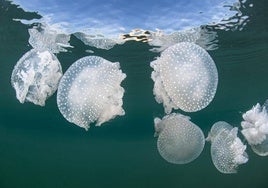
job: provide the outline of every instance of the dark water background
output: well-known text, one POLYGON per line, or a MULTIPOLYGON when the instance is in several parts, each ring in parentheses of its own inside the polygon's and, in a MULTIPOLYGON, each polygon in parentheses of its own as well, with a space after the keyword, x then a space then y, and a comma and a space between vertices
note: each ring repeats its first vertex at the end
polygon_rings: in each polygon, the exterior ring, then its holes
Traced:
MULTIPOLYGON (((122 84, 126 91, 123 99, 126 115, 107 122, 100 127, 91 127, 88 132, 66 121, 57 109, 56 100, 56 95, 47 100, 45 107, 36 106, 30 103, 20 104, 16 98, 15 92, 10 83, 10 78, 13 67, 22 55, 32 48, 28 43, 28 26, 13 20, 13 18, 22 18, 26 19, 41 18, 35 13, 25 12, 16 6, 5 1, 0 0, 0 188, 28 188, 32 187, 45 188, 115 187, 134 188, 147 187, 224 187, 263 188, 268 187, 268 157, 259 157, 248 148, 249 162, 239 168, 237 174, 226 175, 218 172, 212 163, 210 155, 210 144, 206 143, 204 150, 198 159, 187 165, 174 165, 168 163, 159 156, 156 146, 156 140, 153 136, 153 117, 164 117, 163 106, 156 103, 152 92, 153 82, 150 78, 151 70, 149 63, 160 54, 149 52, 150 47, 147 43, 135 42, 128 42, 123 45, 118 45, 108 51, 88 47, 72 36, 71 43, 74 47, 67 52, 57 54, 64 71, 76 60, 89 54, 85 50, 94 50, 94 55, 100 56, 112 62, 119 61, 122 69, 128 76, 122 84)), ((264 102, 268 97, 268 0, 256 0, 253 7, 247 12, 250 17, 250 21, 242 31, 225 31, 217 30, 219 48, 209 52, 217 66, 219 74, 219 83, 216 95, 212 103, 206 109, 193 113, 181 113, 191 116, 192 121, 202 128, 206 136, 213 122, 224 120, 235 126, 240 127, 241 114, 258 102, 264 102)))

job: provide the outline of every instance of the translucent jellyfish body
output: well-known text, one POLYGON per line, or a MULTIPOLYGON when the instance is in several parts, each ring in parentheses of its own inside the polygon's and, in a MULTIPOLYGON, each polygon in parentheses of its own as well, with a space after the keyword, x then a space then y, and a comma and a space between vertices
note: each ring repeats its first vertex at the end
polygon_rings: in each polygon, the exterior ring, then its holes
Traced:
POLYGON ((39 25, 34 27, 28 30, 30 36, 29 39, 29 44, 34 48, 40 50, 47 50, 53 53, 59 53, 60 51, 64 52, 68 51, 64 48, 69 47, 73 47, 69 45, 70 35, 66 34, 55 26, 51 25, 41 24, 39 25))
POLYGON ((201 153, 204 147, 205 141, 204 135, 202 131, 198 126, 191 122, 189 117, 178 114, 173 113, 169 115, 166 115, 163 119, 155 118, 154 123, 155 121, 155 136, 158 136, 157 145, 158 150, 161 156, 167 161, 171 163, 178 164, 184 164, 189 163, 197 158, 201 153))
POLYGON ((94 56, 88 56, 78 60, 72 64, 63 76, 58 87, 57 98, 57 104, 60 111, 67 120, 87 130, 92 122, 97 122, 96 125, 100 125, 118 115, 124 115, 124 111, 122 107, 123 101, 122 101, 124 90, 120 85, 123 80, 126 76, 120 69, 120 66, 118 62, 114 63, 108 61, 100 57, 94 56))
POLYGON ((268 117, 267 108, 268 102, 267 100, 263 106, 262 106, 258 103, 245 113, 244 112, 243 117, 244 121, 241 122, 242 129, 242 133, 251 147, 253 151, 257 154, 261 156, 267 156, 268 154, 268 117))
POLYGON ((238 127, 233 127, 229 124, 223 121, 222 121, 215 123, 212 127, 206 140, 211 142, 211 155, 213 163, 218 170, 222 173, 236 173, 237 171, 238 166, 247 162, 248 161, 248 157, 246 151, 245 153, 246 148, 246 144, 245 146, 238 137, 237 135, 238 131, 238 127))
POLYGON ((173 107, 175 109, 181 108, 180 109, 188 112, 192 112, 200 110, 206 107, 211 102, 215 95, 218 82, 218 73, 214 62, 208 53, 204 49, 193 43, 183 42, 172 46, 166 49, 157 60, 151 62, 151 66, 154 70, 151 76, 154 81, 154 89, 153 89, 156 100, 159 103, 163 103, 166 113, 170 113, 173 107))
POLYGON ((38 51, 33 49, 28 52, 18 61, 13 70, 11 78, 11 83, 16 91, 16 96, 18 100, 22 103, 28 101, 38 105, 44 106, 46 99, 52 95, 57 89, 59 81, 62 76, 62 69, 60 63, 55 55, 54 55, 48 51, 38 51))
POLYGON ((84 33, 80 32, 77 32, 73 34, 73 35, 80 40, 86 45, 94 47, 101 49, 103 49, 108 50, 112 48, 117 44, 123 44, 125 41, 121 39, 115 39, 105 38, 104 36, 100 35, 88 35, 84 33))

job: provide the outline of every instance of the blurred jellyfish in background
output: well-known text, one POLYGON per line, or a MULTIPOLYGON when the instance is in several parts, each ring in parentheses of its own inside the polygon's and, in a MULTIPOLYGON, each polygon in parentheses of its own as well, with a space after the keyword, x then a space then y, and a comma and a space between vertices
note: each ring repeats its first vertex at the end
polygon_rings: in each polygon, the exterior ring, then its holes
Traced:
POLYGON ((66 52, 67 52, 66 47, 72 47, 69 43, 70 39, 70 35, 67 34, 58 27, 60 26, 54 25, 50 25, 43 23, 35 26, 29 29, 28 30, 30 36, 28 41, 31 46, 36 49, 40 51, 47 50, 53 53, 66 52))
POLYGON ((156 61, 151 62, 151 66, 154 70, 151 76, 154 82, 154 87, 153 91, 157 102, 164 104, 165 112, 169 114, 174 109, 180 109, 187 112, 193 112, 198 111, 206 107, 211 102, 215 95, 218 82, 218 73, 214 61, 204 49, 194 43, 186 42, 182 42, 168 48, 162 52, 160 57, 156 61))
POLYGON ((48 51, 38 51, 33 49, 28 52, 18 61, 13 70, 11 78, 11 83, 13 87, 16 91, 16 96, 18 100, 22 103, 26 101, 32 102, 37 105, 44 106, 46 99, 52 95, 57 89, 59 81, 62 76, 62 69, 60 63, 55 55, 54 55, 48 51))
POLYGON ((110 62, 100 57, 94 56, 88 56, 78 60, 70 66, 62 78, 59 85, 57 95, 57 104, 59 109, 62 114, 68 121, 88 130, 90 123, 97 121, 96 125, 98 126, 107 121, 108 121, 118 115, 124 115, 125 113, 122 107, 123 101, 122 101, 124 90, 120 85, 126 76, 120 69, 120 66, 118 62, 110 62))
POLYGON ((206 140, 211 142, 211 155, 213 163, 218 170, 222 173, 236 173, 237 171, 238 166, 247 162, 248 160, 248 156, 246 152, 245 153, 246 147, 247 146, 243 144, 237 135, 238 131, 238 127, 233 127, 229 124, 228 123, 223 121, 219 121, 214 124, 211 129, 206 140))
POLYGON ((158 118, 154 119, 155 132, 155 136, 158 136, 157 145, 158 150, 161 156, 167 161, 171 163, 178 164, 184 164, 189 163, 196 159, 201 153, 204 147, 205 141, 204 135, 201 129, 196 125, 190 121, 190 117, 179 114, 171 113, 173 114, 166 115, 162 120, 158 118))
POLYGON ((268 137, 267 139, 268 133, 268 115, 267 110, 268 104, 268 100, 266 100, 266 102, 262 106, 258 103, 245 113, 242 116, 244 120, 244 121, 241 122, 242 129, 242 133, 251 147, 253 151, 257 154, 261 156, 267 156, 268 154, 268 137))

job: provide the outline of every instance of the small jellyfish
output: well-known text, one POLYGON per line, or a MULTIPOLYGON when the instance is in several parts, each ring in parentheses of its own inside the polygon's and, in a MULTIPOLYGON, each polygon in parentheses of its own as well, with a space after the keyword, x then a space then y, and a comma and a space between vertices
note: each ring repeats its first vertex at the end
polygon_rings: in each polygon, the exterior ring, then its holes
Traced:
POLYGON ((118 62, 114 63, 108 61, 100 57, 94 56, 88 56, 78 60, 72 64, 63 76, 58 87, 57 98, 57 105, 64 118, 77 125, 88 130, 90 123, 97 121, 96 125, 98 126, 107 121, 108 121, 118 115, 124 115, 125 113, 122 107, 123 101, 122 101, 124 90, 120 85, 126 76, 120 69, 120 66, 118 62))
POLYGON ((241 122, 242 129, 242 133, 251 147, 253 151, 257 154, 261 156, 267 156, 268 154, 268 137, 267 139, 268 133, 268 113, 267 109, 268 105, 268 99, 262 106, 258 103, 251 109, 242 115, 244 121, 241 122))
POLYGON ((163 31, 159 30, 155 31, 157 32, 150 32, 148 36, 147 35, 148 40, 148 44, 154 47, 150 50, 156 52, 160 52, 171 46, 176 44, 180 42, 190 42, 197 43, 199 39, 200 40, 202 34, 202 39, 205 38, 203 33, 200 27, 196 27, 198 28, 192 28, 188 30, 185 30, 173 32, 170 34, 165 34, 163 31))
POLYGON ((101 35, 97 36, 93 35, 88 35, 84 33, 80 32, 75 32, 73 35, 78 39, 80 40, 86 45, 97 48, 102 49, 108 50, 112 48, 117 44, 123 44, 125 41, 121 39, 118 38, 118 39, 105 38, 105 37, 101 35))
POLYGON ((157 103, 163 103, 166 113, 170 113, 174 107, 174 109, 180 109, 187 112, 191 112, 198 111, 206 107, 211 102, 215 95, 218 82, 218 73, 214 61, 204 49, 193 43, 185 42, 181 42, 166 49, 157 60, 151 62, 151 66, 154 70, 151 76, 154 82, 154 88, 153 90, 157 103))
POLYGON ((247 162, 248 160, 248 156, 246 152, 245 153, 246 147, 247 146, 243 144, 237 135, 238 131, 237 127, 233 127, 229 124, 223 121, 219 121, 213 125, 206 140, 211 142, 211 155, 214 166, 222 173, 226 173, 227 174, 232 173, 236 173, 237 171, 238 166, 247 162))
POLYGON ((40 51, 33 49, 28 52, 18 61, 13 70, 11 78, 11 83, 13 87, 16 91, 16 96, 18 100, 22 103, 26 101, 32 102, 37 105, 44 106, 46 99, 52 95, 57 89, 59 81, 62 76, 62 69, 60 63, 55 55, 54 55, 48 51, 40 51))
POLYGON ((179 114, 171 113, 173 114, 166 115, 162 120, 158 118, 154 118, 155 130, 155 136, 158 136, 157 145, 158 150, 161 156, 167 161, 171 163, 178 164, 184 164, 189 163, 196 159, 201 153, 204 147, 205 141, 204 135, 201 129, 196 125, 190 121, 190 117, 179 114))

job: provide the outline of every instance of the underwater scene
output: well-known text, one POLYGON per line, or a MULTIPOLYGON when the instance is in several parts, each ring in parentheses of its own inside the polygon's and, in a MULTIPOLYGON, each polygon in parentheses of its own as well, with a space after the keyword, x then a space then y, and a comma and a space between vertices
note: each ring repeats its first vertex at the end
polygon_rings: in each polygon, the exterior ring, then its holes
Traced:
POLYGON ((87 0, 50 0, 46 1, 30 0, 0 0, 0 188, 52 188, 122 187, 126 188, 201 187, 220 187, 268 188, 268 26, 268 0, 173 0, 167 1, 87 0))

